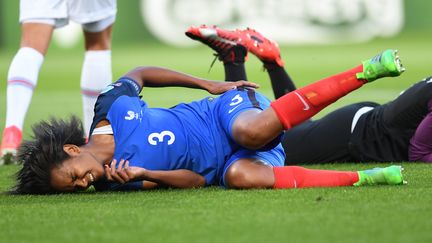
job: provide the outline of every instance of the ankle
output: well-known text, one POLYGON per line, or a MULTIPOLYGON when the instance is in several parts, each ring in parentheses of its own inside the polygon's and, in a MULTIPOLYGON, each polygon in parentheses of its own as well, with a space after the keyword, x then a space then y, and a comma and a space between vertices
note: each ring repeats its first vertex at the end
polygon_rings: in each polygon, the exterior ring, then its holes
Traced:
POLYGON ((272 71, 276 69, 277 69, 282 67, 280 66, 275 62, 277 61, 265 61, 264 63, 263 61, 264 68, 268 71, 272 71))
POLYGON ((229 50, 229 51, 223 54, 219 54, 219 60, 223 61, 225 63, 244 63, 246 60, 248 51, 247 50, 243 45, 237 45, 233 47, 229 50))

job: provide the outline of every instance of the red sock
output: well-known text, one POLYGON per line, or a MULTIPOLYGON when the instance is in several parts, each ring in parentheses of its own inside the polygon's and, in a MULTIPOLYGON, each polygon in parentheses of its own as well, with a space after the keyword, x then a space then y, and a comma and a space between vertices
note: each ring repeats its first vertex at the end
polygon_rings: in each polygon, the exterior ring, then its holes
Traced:
POLYGON ((363 80, 358 80, 355 74, 363 71, 363 65, 356 66, 357 67, 345 72, 323 79, 300 89, 293 91, 272 102, 271 106, 276 113, 279 119, 286 129, 290 128, 301 123, 310 118, 324 108, 350 92, 362 86, 366 82, 363 80))
POLYGON ((357 172, 345 171, 319 170, 308 169, 298 166, 283 166, 279 167, 273 167, 274 174, 275 178, 275 183, 273 187, 278 189, 287 188, 296 188, 319 187, 330 187, 347 186, 351 186, 359 180, 358 174, 357 172))

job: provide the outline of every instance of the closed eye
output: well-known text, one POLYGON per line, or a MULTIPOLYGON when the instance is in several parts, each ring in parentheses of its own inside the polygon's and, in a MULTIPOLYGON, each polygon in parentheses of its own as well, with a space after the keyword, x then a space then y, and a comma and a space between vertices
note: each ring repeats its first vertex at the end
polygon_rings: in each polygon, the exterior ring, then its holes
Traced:
POLYGON ((72 182, 75 182, 77 179, 78 178, 74 175, 72 174, 70 175, 72 182))

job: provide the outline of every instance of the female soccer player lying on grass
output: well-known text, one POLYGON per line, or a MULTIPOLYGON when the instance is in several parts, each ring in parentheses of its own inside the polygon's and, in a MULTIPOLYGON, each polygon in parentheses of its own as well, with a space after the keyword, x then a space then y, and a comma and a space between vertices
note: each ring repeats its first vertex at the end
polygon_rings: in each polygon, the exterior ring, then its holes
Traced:
MULTIPOLYGON (((53 119, 49 122, 43 122, 33 127, 34 139, 24 142, 19 151, 19 158, 23 163, 22 169, 18 172, 15 193, 46 193, 74 191, 87 188, 92 185, 98 190, 114 190, 145 189, 166 186, 180 188, 191 188, 217 184, 229 188, 285 188, 355 186, 378 184, 403 184, 400 166, 356 172, 344 171, 313 170, 295 166, 283 166, 285 156, 280 141, 283 131, 299 124, 339 98, 365 84, 381 77, 399 75, 403 70, 394 51, 389 50, 382 53, 379 59, 371 59, 351 70, 322 80, 287 94, 272 102, 254 90, 258 85, 246 81, 230 82, 220 82, 202 79, 158 67, 139 67, 127 73, 101 93, 95 106, 95 115, 89 138, 89 143, 85 143, 81 124, 77 118, 66 121, 53 119), (215 98, 210 97, 187 104, 180 104, 172 108, 150 108, 139 97, 142 87, 161 87, 178 86, 203 89, 212 94, 223 94, 215 98)), ((246 48, 236 44, 226 51, 230 55, 246 48)), ((246 38, 255 32, 250 30, 231 32, 246 38)), ((200 29, 191 29, 188 35, 199 34, 200 29)), ((222 46, 226 43, 216 38, 213 43, 222 46)), ((257 41, 248 37, 247 42, 252 46, 257 41)))
MULTIPOLYGON (((320 163, 337 162, 345 161, 352 162, 403 161, 413 161, 432 162, 432 146, 430 142, 432 138, 432 77, 428 77, 407 89, 393 101, 380 105, 374 102, 362 102, 349 105, 332 112, 320 119, 312 121, 310 120, 288 130, 283 137, 282 143, 286 156, 285 165, 320 163)), ((243 64, 247 53, 241 52, 227 52, 228 44, 218 46, 212 31, 217 33, 219 38, 228 38, 239 46, 244 46, 263 61, 265 67, 269 74, 274 93, 276 99, 288 93, 296 90, 294 83, 284 69, 276 44, 269 41, 258 33, 249 30, 248 33, 255 42, 245 41, 246 38, 232 38, 232 32, 204 26, 199 28, 192 28, 189 34, 191 38, 200 40, 215 50, 228 71, 226 80, 246 80, 243 64)))

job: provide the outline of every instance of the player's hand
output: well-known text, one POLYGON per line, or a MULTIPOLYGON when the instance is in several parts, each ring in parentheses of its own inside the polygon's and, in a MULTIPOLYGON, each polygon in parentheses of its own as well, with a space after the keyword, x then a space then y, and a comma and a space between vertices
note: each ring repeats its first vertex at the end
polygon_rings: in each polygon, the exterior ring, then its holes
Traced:
POLYGON ((117 167, 117 160, 113 159, 110 165, 104 165, 105 173, 106 176, 109 181, 114 181, 118 182, 122 184, 132 181, 140 179, 145 172, 146 170, 143 168, 139 167, 129 166, 129 161, 127 160, 121 159, 117 167))
POLYGON ((217 95, 217 94, 221 94, 227 91, 238 88, 238 87, 242 87, 259 88, 259 85, 255 83, 247 81, 241 80, 233 82, 229 81, 224 81, 226 82, 218 81, 209 81, 209 86, 207 89, 209 93, 217 95))

